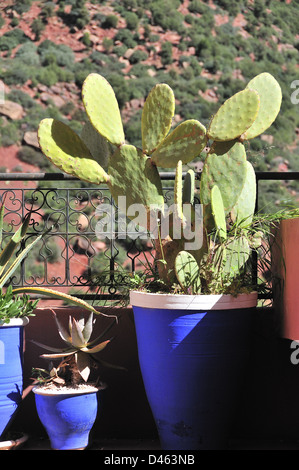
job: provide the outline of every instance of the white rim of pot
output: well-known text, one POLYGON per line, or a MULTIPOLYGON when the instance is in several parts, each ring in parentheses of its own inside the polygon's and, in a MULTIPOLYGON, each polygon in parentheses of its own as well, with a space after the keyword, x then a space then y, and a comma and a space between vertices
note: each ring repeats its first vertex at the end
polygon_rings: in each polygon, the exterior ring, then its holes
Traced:
POLYGON ((143 307, 153 309, 158 309, 207 310, 223 310, 234 309, 251 308, 257 306, 257 292, 253 292, 248 294, 240 294, 236 297, 227 294, 215 295, 196 295, 172 294, 150 293, 138 291, 130 291, 130 301, 132 306, 143 307))
POLYGON ((76 395, 89 394, 97 392, 106 388, 106 384, 102 384, 98 386, 95 386, 91 385, 84 387, 80 388, 62 387, 60 388, 62 389, 53 389, 47 388, 42 385, 38 385, 33 387, 32 391, 38 395, 49 396, 72 395, 76 395))
POLYGON ((1 320, 0 323, 0 327, 4 327, 21 326, 26 326, 29 322, 29 318, 27 317, 24 317, 20 318, 14 318, 10 319, 9 323, 1 323, 1 320))

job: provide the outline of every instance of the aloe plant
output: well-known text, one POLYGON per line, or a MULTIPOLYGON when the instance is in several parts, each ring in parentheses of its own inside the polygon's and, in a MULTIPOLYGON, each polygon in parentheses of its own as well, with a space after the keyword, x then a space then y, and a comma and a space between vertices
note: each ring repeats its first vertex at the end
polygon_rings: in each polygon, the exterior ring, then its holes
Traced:
MULTIPOLYGON (((17 249, 20 245, 24 238, 26 234, 30 223, 31 215, 31 210, 25 217, 22 223, 16 232, 12 236, 10 240, 5 245, 2 249, 0 253, 0 289, 6 284, 20 264, 30 251, 33 247, 47 232, 38 236, 20 252, 18 256, 13 261, 13 256, 17 249)), ((3 233, 3 223, 4 219, 5 205, 3 201, 0 207, 0 243, 2 243, 3 233)))
POLYGON ((90 183, 107 184, 115 201, 120 196, 126 196, 127 207, 138 202, 149 210, 153 206, 159 206, 163 212, 163 193, 158 168, 176 168, 174 217, 180 221, 182 229, 185 223, 183 205, 191 206, 193 217, 195 213, 194 200, 195 173, 190 169, 182 185, 182 166, 188 164, 199 155, 204 161, 199 190, 200 201, 203 207, 203 242, 200 249, 185 250, 185 239, 174 239, 171 226, 168 235, 162 239, 157 237, 155 242, 158 264, 159 276, 169 289, 177 282, 186 291, 182 262, 186 258, 186 277, 194 279, 196 292, 211 293, 216 276, 225 277, 225 286, 229 289, 244 270, 252 251, 250 230, 255 208, 256 187, 255 174, 252 166, 247 160, 244 142, 261 134, 273 123, 280 109, 282 96, 280 86, 274 77, 268 73, 262 73, 253 78, 244 89, 225 101, 211 120, 207 129, 196 119, 186 120, 171 130, 175 107, 175 99, 172 89, 166 84, 158 84, 150 92, 145 102, 141 118, 142 150, 126 143, 121 117, 114 91, 104 77, 91 73, 83 83, 82 98, 89 121, 87 129, 79 136, 67 125, 50 118, 41 121, 38 131, 39 145, 45 156, 60 169, 90 183), (205 159, 202 153, 205 147, 209 149, 205 159), (194 272, 199 272, 197 280, 194 272))
MULTIPOLYGON (((75 386, 88 381, 92 367, 95 361, 93 356, 103 350, 110 342, 110 340, 100 341, 103 336, 112 325, 112 324, 99 336, 91 341, 94 323, 92 311, 86 321, 84 317, 77 320, 69 315, 69 321, 68 326, 66 329, 53 310, 54 317, 59 334, 66 346, 62 348, 54 348, 35 341, 32 342, 51 352, 40 356, 50 361, 60 359, 59 365, 50 369, 49 377, 43 378, 43 382, 52 382, 58 386, 62 386, 70 384, 75 386)), ((47 376, 47 371, 42 369, 35 369, 40 373, 41 378, 44 372, 47 376)))
MULTIPOLYGON (((16 295, 13 291, 12 286, 8 284, 11 277, 32 248, 45 234, 40 235, 37 237, 29 244, 13 259, 14 254, 19 247, 25 236, 29 227, 31 216, 31 210, 25 217, 17 231, 12 236, 9 240, 3 247, 0 252, 0 324, 9 323, 10 319, 33 315, 34 310, 37 306, 38 300, 32 301, 26 293, 22 292, 21 295, 16 295)), ((5 208, 5 201, 2 201, 0 208, 0 244, 2 243, 3 237, 3 227, 5 208)))

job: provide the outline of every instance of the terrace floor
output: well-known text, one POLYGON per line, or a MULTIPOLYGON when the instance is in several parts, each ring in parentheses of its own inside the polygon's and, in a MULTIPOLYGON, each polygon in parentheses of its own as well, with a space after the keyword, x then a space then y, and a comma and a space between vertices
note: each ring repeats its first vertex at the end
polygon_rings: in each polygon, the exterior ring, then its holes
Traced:
MULTIPOLYGON (((158 451, 161 449, 158 441, 147 439, 129 439, 131 440, 123 439, 124 440, 116 439, 102 439, 100 440, 96 440, 85 450, 117 451, 121 451, 125 452, 129 450, 140 451, 158 451)), ((228 450, 299 450, 299 440, 274 440, 250 439, 248 440, 240 439, 231 440, 228 450)), ((51 450, 50 444, 48 439, 44 438, 29 437, 27 441, 20 447, 15 450, 51 450)))

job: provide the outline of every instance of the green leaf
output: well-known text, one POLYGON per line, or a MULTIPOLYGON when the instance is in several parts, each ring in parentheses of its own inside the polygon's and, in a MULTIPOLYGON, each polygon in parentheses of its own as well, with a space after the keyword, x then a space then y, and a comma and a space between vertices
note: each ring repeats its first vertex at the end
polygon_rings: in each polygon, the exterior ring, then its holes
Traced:
POLYGON ((16 248, 22 240, 27 232, 30 221, 31 215, 31 210, 25 217, 23 222, 22 224, 12 237, 8 243, 2 251, 0 255, 0 274, 2 273, 13 254, 16 248))
POLYGON ((6 274, 2 276, 0 280, 0 287, 3 287, 7 281, 9 279, 20 264, 22 260, 26 257, 28 253, 32 248, 42 237, 42 235, 38 237, 20 253, 16 259, 5 273, 6 274))
POLYGON ((79 349, 85 347, 86 345, 79 322, 77 321, 73 318, 72 324, 72 328, 71 332, 72 336, 72 342, 73 346, 79 349))
POLYGON ((111 340, 107 340, 91 348, 88 348, 84 349, 84 352, 86 352, 90 354, 94 354, 100 352, 109 344, 111 340))
POLYGON ((91 312, 84 326, 83 331, 83 335, 85 343, 89 343, 88 342, 91 336, 93 329, 93 313, 91 312))
POLYGON ((55 312, 53 312, 55 321, 56 323, 59 334, 63 341, 71 345, 71 336, 68 330, 64 328, 63 324, 60 321, 57 316, 55 312))
POLYGON ((111 318, 117 319, 116 315, 107 315, 103 313, 98 311, 82 299, 76 298, 70 295, 57 291, 51 289, 35 287, 22 287, 13 289, 14 294, 22 293, 37 294, 42 295, 61 300, 67 301, 75 305, 86 308, 87 310, 91 311, 96 314, 111 318))

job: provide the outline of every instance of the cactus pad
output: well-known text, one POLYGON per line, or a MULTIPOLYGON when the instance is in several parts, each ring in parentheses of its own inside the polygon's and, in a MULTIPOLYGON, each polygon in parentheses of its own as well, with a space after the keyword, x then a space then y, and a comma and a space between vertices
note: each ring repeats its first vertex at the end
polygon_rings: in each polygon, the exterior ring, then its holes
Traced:
POLYGON ((182 221, 183 221, 182 190, 182 162, 180 159, 177 164, 176 171, 174 189, 174 195, 175 213, 176 217, 182 221))
POLYGON ((191 168, 186 174, 184 180, 182 201, 184 205, 184 203, 188 203, 192 204, 194 203, 195 183, 195 174, 194 172, 191 168))
POLYGON ((187 120, 179 125, 164 139, 154 152, 151 157, 154 163, 158 166, 164 168, 171 168, 175 167, 178 161, 181 160, 183 164, 188 163, 201 153, 206 144, 206 129, 198 120, 187 120))
POLYGON ((217 141, 213 147, 213 153, 210 153, 207 157, 202 171, 200 187, 200 199, 202 204, 209 205, 211 201, 211 192, 212 188, 215 184, 219 187, 223 201, 224 207, 226 213, 232 209, 236 203, 245 183, 247 163, 245 149, 243 144, 239 142, 229 142, 219 143, 217 141))
POLYGON ((211 195, 211 205, 212 211, 214 218, 216 229, 221 239, 224 240, 227 238, 226 224, 226 220, 223 202, 222 198, 221 193, 217 185, 212 186, 211 195))
POLYGON ((245 182, 242 191, 236 204, 231 212, 232 220, 238 223, 239 226, 244 227, 248 226, 252 221, 253 215, 255 210, 256 196, 256 178, 254 169, 251 163, 247 161, 247 169, 245 182))
POLYGON ((172 89, 167 84, 157 84, 150 92, 145 102, 142 114, 141 126, 142 134, 142 146, 143 150, 147 155, 151 154, 167 135, 171 127, 173 117, 175 108, 175 101, 172 89))
POLYGON ((89 121, 87 121, 84 126, 81 132, 80 136, 83 141, 90 151, 90 152, 93 157, 103 168, 107 168, 109 157, 112 151, 111 147, 112 147, 110 143, 103 137, 99 134, 89 121))
POLYGON ((38 139, 40 147, 45 156, 56 166, 64 172, 77 177, 82 180, 96 184, 107 182, 109 178, 107 174, 104 170, 93 158, 88 148, 76 133, 67 125, 59 121, 49 118, 40 121, 38 132, 38 139))
POLYGON ((118 103, 113 89, 106 79, 100 75, 95 73, 90 73, 83 83, 82 94, 83 103, 87 114, 92 124, 98 132, 112 144, 118 146, 122 144, 125 140, 122 122, 118 103))
POLYGON ((112 195, 116 202, 119 196, 126 196, 126 201, 127 207, 133 204, 141 204, 149 210, 150 205, 158 205, 163 209, 164 201, 162 187, 160 177, 156 167, 152 164, 151 159, 146 156, 134 146, 130 145, 122 145, 112 156, 109 163, 109 175, 110 179, 109 184, 112 195))
POLYGON ((178 281, 184 291, 189 293, 196 294, 200 293, 201 289, 201 285, 200 272, 198 264, 196 260, 193 255, 186 251, 180 251, 176 257, 175 262, 175 270, 178 281))
POLYGON ((248 89, 252 89, 258 92, 260 99, 260 106, 257 117, 251 127, 246 131, 242 137, 244 139, 251 139, 261 134, 273 123, 279 112, 282 99, 282 94, 280 86, 274 77, 268 73, 261 73, 251 80, 246 87, 248 89))
POLYGON ((231 240, 227 245, 225 251, 225 263, 223 271, 225 273, 231 278, 233 278, 241 273, 240 272, 245 266, 249 258, 251 252, 248 241, 245 237, 240 237, 231 240))
POLYGON ((258 93, 254 90, 246 89, 237 93, 227 100, 224 103, 219 109, 213 118, 211 122, 207 133, 210 138, 216 141, 227 141, 235 139, 243 134, 253 123, 257 116, 259 108, 260 101, 258 93))

